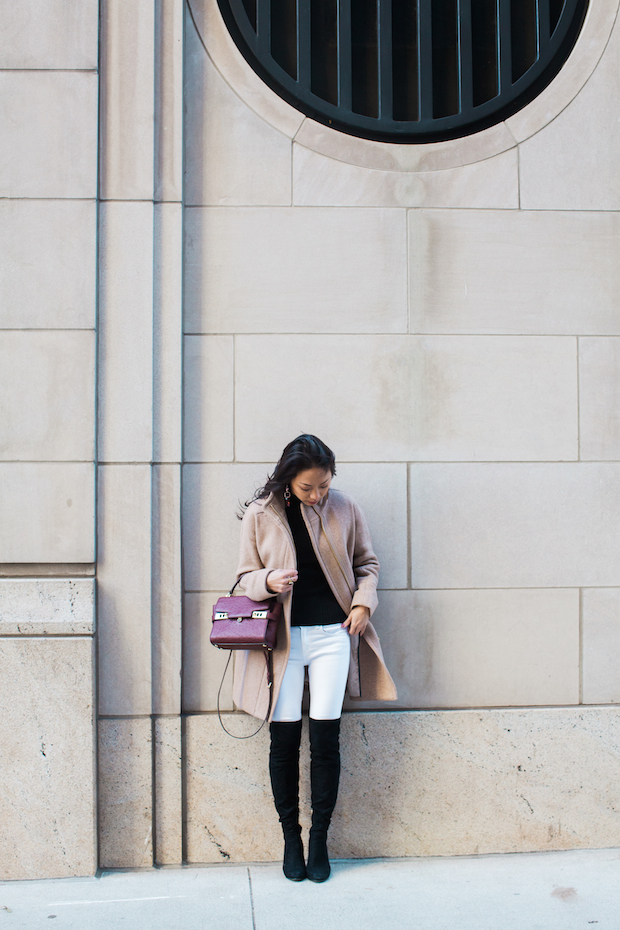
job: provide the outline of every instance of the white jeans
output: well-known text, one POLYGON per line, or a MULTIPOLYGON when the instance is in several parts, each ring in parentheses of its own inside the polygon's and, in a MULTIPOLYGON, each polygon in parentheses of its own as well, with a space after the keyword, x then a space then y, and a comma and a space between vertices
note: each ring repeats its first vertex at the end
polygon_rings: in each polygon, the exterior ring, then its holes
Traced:
POLYGON ((292 722, 300 720, 304 681, 304 668, 308 667, 310 690, 310 717, 316 720, 333 720, 341 716, 350 662, 350 637, 347 629, 337 623, 324 626, 295 626, 291 628, 291 649, 272 719, 277 722, 292 722))

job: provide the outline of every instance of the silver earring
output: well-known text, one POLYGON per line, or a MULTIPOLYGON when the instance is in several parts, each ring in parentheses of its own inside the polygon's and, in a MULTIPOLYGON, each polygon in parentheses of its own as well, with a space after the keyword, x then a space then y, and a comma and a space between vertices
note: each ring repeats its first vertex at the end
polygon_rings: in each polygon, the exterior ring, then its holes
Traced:
POLYGON ((286 507, 290 507, 290 505, 291 493, 288 484, 285 488, 283 495, 284 497, 286 507))

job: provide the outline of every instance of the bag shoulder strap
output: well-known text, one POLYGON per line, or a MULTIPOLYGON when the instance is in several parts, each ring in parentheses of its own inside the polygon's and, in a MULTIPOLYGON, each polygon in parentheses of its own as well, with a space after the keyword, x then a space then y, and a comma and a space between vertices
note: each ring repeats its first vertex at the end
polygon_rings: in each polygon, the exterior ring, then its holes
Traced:
MULTIPOLYGON (((217 711, 219 722, 226 733, 233 738, 238 739, 246 739, 251 738, 260 732, 269 718, 271 711, 273 699, 273 650, 265 647, 264 654, 267 667, 267 681, 269 693, 269 699, 267 713, 264 719, 258 728, 253 733, 243 736, 236 735, 230 732, 225 726, 221 716, 220 705, 220 696, 226 674, 234 651, 230 650, 229 655, 218 691, 217 698, 217 711)), ((231 596, 236 584, 231 590, 231 596)))

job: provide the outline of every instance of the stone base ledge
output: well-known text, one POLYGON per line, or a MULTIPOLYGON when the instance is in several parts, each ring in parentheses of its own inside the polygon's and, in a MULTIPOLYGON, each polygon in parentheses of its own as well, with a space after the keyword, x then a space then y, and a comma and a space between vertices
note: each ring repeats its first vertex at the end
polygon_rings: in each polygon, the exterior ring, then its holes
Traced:
MULTIPOLYGON (((613 847, 620 845, 620 707, 565 708, 348 713, 342 724, 342 775, 339 799, 330 833, 330 853, 336 858, 429 856, 613 847)), ((186 718, 187 855, 189 863, 280 860, 282 853, 281 834, 270 791, 267 765, 269 733, 265 730, 248 742, 237 742, 224 733, 215 715, 196 715, 186 718)), ((302 825, 309 826, 309 776, 306 720, 302 745, 302 825)), ((231 713, 223 718, 233 732, 249 730, 252 721, 231 713)))

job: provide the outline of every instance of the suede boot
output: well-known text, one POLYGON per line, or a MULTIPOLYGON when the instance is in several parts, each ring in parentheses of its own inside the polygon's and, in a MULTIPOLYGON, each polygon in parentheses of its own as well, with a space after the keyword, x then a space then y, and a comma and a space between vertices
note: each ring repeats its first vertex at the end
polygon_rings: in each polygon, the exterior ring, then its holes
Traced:
POLYGON ((300 881, 306 878, 306 871, 299 819, 299 754, 302 724, 302 720, 293 722, 274 722, 270 723, 271 742, 269 768, 274 801, 282 826, 285 841, 283 863, 283 873, 289 880, 300 881))
POLYGON ((337 798, 340 772, 340 759, 339 742, 340 718, 333 720, 314 720, 309 720, 311 759, 311 782, 312 824, 310 834, 308 859, 306 873, 308 878, 315 882, 324 882, 329 876, 331 872, 327 848, 327 833, 337 798))

